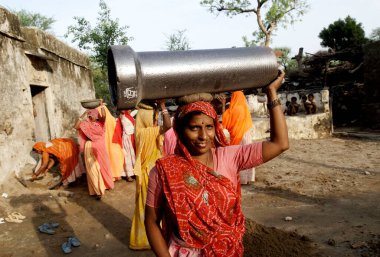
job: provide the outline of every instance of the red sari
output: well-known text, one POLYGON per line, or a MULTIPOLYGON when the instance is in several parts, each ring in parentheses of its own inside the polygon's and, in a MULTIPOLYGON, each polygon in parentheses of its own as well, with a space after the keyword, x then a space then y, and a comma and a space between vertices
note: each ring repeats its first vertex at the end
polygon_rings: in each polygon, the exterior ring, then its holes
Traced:
MULTIPOLYGON (((167 205, 175 217, 175 222, 182 240, 190 247, 201 249, 205 256, 242 256, 244 249, 243 250, 242 238, 245 230, 244 225, 244 218, 241 207, 241 199, 240 186, 236 189, 229 179, 212 170, 198 161, 192 158, 190 154, 182 143, 178 141, 177 153, 158 160, 156 164, 159 176, 162 181, 164 194, 167 201, 167 205)), ((199 111, 213 118, 216 129, 216 146, 222 146, 227 145, 226 140, 217 119, 217 114, 209 102, 196 102, 183 107, 176 118, 180 119, 190 112, 199 111)), ((176 119, 174 124, 174 129, 177 130, 176 125, 176 119)), ((167 230, 171 229, 163 227, 167 230)))

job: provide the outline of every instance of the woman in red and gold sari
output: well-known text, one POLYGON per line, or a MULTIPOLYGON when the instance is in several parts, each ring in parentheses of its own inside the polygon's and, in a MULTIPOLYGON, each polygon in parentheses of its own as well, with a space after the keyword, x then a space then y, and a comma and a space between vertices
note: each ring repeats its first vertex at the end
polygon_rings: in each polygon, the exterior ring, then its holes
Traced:
POLYGON ((242 241, 244 230, 244 218, 241 207, 241 195, 239 179, 239 171, 259 165, 277 156, 288 148, 288 139, 286 123, 276 94, 285 74, 281 73, 267 88, 271 118, 271 137, 269 141, 255 143, 247 145, 238 145, 228 146, 214 109, 209 102, 196 102, 185 105, 177 112, 173 126, 178 138, 176 153, 158 160, 150 173, 145 216, 145 225, 149 241, 154 252, 158 256, 219 256, 242 256, 244 251, 242 241), (162 220, 162 230, 160 225, 162 220))

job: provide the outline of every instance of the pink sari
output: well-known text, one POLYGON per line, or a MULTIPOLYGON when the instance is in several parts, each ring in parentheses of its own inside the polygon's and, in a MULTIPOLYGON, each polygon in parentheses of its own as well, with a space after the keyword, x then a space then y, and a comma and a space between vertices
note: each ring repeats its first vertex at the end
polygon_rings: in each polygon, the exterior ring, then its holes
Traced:
POLYGON ((79 136, 80 134, 80 149, 83 153, 85 142, 90 139, 92 143, 92 152, 96 159, 99 164, 102 177, 105 185, 107 189, 111 189, 115 186, 112 177, 112 173, 111 169, 110 162, 105 146, 105 131, 104 124, 98 121, 90 121, 86 120, 81 122, 80 125, 79 136))

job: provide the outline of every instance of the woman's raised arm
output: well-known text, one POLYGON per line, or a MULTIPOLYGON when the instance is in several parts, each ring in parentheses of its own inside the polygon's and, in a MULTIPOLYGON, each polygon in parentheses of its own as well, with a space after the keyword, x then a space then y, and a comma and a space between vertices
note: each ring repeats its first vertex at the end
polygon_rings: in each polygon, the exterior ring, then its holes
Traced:
POLYGON ((286 121, 281 107, 281 103, 277 95, 277 91, 280 87, 283 81, 285 74, 282 70, 279 75, 266 89, 267 96, 268 100, 268 109, 270 116, 270 140, 263 143, 263 161, 266 162, 277 156, 289 148, 288 134, 286 121))

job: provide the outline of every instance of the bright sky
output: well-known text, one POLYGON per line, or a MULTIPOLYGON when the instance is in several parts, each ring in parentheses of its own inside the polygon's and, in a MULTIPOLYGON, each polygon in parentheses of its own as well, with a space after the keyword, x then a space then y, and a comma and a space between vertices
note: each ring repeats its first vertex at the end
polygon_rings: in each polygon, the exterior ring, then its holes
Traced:
MULTIPOLYGON (((207 8, 203 7, 199 4, 200 0, 105 0, 106 4, 110 8, 112 20, 118 18, 120 26, 129 25, 128 36, 133 36, 134 40, 129 43, 135 51, 155 51, 166 50, 167 37, 179 30, 186 30, 185 34, 189 41, 191 49, 207 49, 237 47, 244 46, 242 35, 250 36, 253 31, 257 29, 256 17, 252 15, 247 17, 243 15, 236 16, 229 18, 222 14, 216 16, 208 12, 207 8)), ((272 42, 271 47, 290 47, 293 55, 297 53, 299 47, 304 47, 305 52, 314 53, 322 48, 318 36, 319 32, 333 22, 339 19, 344 19, 348 14, 362 24, 368 37, 374 28, 380 27, 380 0, 309 0, 310 9, 303 17, 301 22, 279 29, 272 42)), ((77 16, 83 17, 95 25, 99 9, 99 0, 0 0, 0 5, 10 10, 25 10, 38 13, 55 19, 53 30, 55 35, 62 40, 72 45, 70 41, 63 37, 69 25, 76 24, 72 17, 77 16)))

